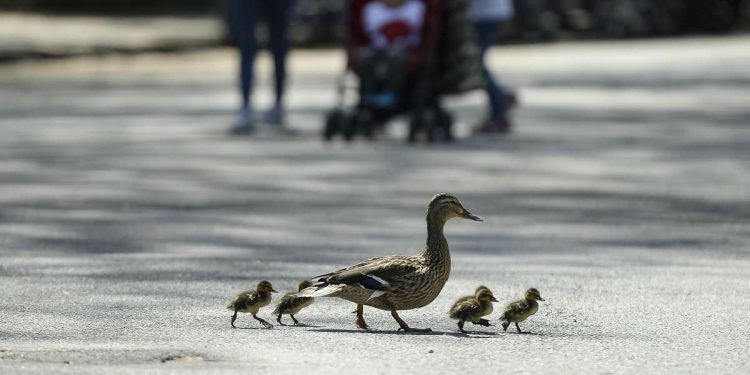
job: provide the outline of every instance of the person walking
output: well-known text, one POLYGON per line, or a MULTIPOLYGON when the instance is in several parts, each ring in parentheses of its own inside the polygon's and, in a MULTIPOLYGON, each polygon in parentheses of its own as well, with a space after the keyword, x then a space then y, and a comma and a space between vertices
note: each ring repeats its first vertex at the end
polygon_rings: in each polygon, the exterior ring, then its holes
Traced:
POLYGON ((252 133, 258 120, 253 109, 252 96, 254 81, 254 62, 258 47, 256 35, 256 27, 261 17, 266 22, 268 29, 268 45, 274 61, 275 85, 275 95, 274 104, 261 120, 267 123, 278 126, 283 126, 283 102, 286 80, 286 59, 289 48, 287 30, 292 0, 229 0, 229 26, 231 37, 239 50, 240 58, 239 86, 241 95, 241 104, 230 132, 235 135, 252 133))
POLYGON ((490 110, 488 119, 475 129, 475 133, 506 133, 511 131, 512 124, 508 114, 509 108, 516 103, 515 95, 498 83, 487 67, 485 57, 487 50, 492 46, 503 23, 507 22, 513 18, 515 12, 512 0, 472 0, 469 10, 469 16, 474 25, 480 49, 480 54, 485 82, 485 88, 488 98, 490 110))

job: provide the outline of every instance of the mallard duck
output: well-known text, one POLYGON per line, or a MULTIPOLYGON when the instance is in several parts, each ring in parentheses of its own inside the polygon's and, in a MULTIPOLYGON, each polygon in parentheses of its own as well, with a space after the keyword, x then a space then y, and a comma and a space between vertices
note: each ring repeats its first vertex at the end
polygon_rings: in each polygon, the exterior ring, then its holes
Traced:
MULTIPOLYGON (((310 297, 298 297, 296 292, 290 292, 281 297, 277 304, 273 314, 278 315, 277 322, 281 325, 285 325, 281 321, 283 314, 288 314, 294 322, 294 325, 299 325, 298 320, 293 316, 304 308, 312 304, 314 299, 310 297)), ((302 291, 308 287, 312 286, 312 282, 308 281, 302 281, 298 287, 298 291, 302 291)))
POLYGON ((505 311, 501 317, 503 329, 506 331, 511 322, 514 322, 517 329, 518 333, 522 333, 518 323, 523 321, 538 311, 538 305, 537 301, 545 301, 541 297, 539 292, 536 288, 532 288, 526 291, 525 298, 511 303, 507 306, 505 311))
POLYGON ((498 302, 490 289, 484 286, 481 286, 476 289, 475 295, 460 298, 454 303, 449 312, 450 318, 459 320, 457 324, 461 332, 465 333, 463 328, 466 321, 472 322, 474 324, 488 327, 491 326, 488 320, 481 318, 492 313, 493 309, 492 302, 498 302))
POLYGON ((478 221, 483 220, 465 209, 457 198, 451 194, 444 193, 434 196, 428 205, 426 213, 427 229, 426 248, 418 254, 411 256, 395 255, 373 258, 340 270, 314 277, 312 286, 300 292, 298 296, 311 297, 338 297, 356 303, 357 326, 362 329, 369 329, 363 317, 363 306, 367 305, 379 309, 389 311, 400 327, 398 330, 424 332, 431 330, 412 328, 398 316, 397 311, 421 308, 432 302, 438 295, 449 277, 451 265, 449 247, 443 232, 443 227, 448 220, 456 217, 478 221))
POLYGON ((259 283, 255 289, 249 289, 238 294, 226 308, 234 312, 231 321, 232 328, 236 328, 234 324, 237 317, 238 312, 251 313, 253 318, 257 320, 267 328, 272 328, 271 324, 256 315, 260 308, 269 305, 272 298, 270 293, 276 293, 270 282, 264 280, 259 283))

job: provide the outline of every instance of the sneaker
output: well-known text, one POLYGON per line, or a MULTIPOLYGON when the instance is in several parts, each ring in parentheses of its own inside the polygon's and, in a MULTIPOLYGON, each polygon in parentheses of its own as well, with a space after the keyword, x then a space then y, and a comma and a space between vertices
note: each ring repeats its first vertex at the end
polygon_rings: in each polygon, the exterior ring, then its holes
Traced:
POLYGON ((230 134, 235 135, 244 135, 249 134, 253 132, 255 128, 254 120, 252 112, 249 108, 243 108, 237 112, 234 124, 233 125, 230 130, 230 134))
POLYGON ((510 133, 512 129, 512 125, 509 119, 491 119, 474 129, 474 134, 505 134, 510 133))
POLYGON ((279 106, 275 106, 270 109, 264 114, 264 122, 270 125, 283 126, 283 116, 284 114, 282 108, 279 106))
POLYGON ((511 109, 516 107, 519 106, 519 100, 517 92, 511 91, 510 90, 505 93, 504 97, 506 108, 511 109))

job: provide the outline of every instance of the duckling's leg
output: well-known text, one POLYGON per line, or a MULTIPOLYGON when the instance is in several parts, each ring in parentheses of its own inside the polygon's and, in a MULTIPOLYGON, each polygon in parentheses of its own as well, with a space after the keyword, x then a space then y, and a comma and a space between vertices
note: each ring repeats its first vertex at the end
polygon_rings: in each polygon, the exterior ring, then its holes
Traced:
POLYGON ((238 311, 239 310, 235 307, 234 313, 231 319, 231 324, 232 328, 236 328, 234 324, 235 321, 237 317, 238 311))
POLYGON ((357 306, 356 315, 357 313, 357 318, 356 323, 358 328, 367 330, 369 328, 364 319, 363 314, 363 306, 365 305, 359 304, 357 306))
POLYGON ((479 325, 487 327, 491 327, 493 325, 486 319, 480 319, 480 320, 473 322, 472 323, 472 324, 479 325))
POLYGON ((505 332, 506 331, 507 331, 508 326, 509 328, 510 322, 511 321, 504 321, 502 324, 502 326, 505 332))
POLYGON ((282 323, 281 319, 283 315, 282 313, 279 313, 277 319, 277 323, 278 321, 279 325, 284 325, 286 324, 282 323))
POLYGON ((515 325, 517 329, 518 333, 523 333, 518 324, 518 322, 515 322, 515 325))
POLYGON ((295 327, 296 326, 300 324, 298 320, 292 315, 294 314, 290 314, 290 316, 294 322, 295 327))
POLYGON ((253 318, 257 320, 266 328, 271 328, 273 327, 272 324, 269 323, 263 319, 258 317, 257 316, 256 314, 252 314, 253 318))
POLYGON ((460 332, 465 333, 466 333, 464 329, 463 330, 464 324, 464 320, 459 320, 457 324, 460 331, 460 332))
POLYGON ((399 331, 403 330, 406 332, 430 332, 433 331, 429 328, 422 329, 409 327, 407 323, 402 320, 399 316, 396 310, 394 309, 395 310, 391 310, 392 317, 397 321, 400 326, 399 331))

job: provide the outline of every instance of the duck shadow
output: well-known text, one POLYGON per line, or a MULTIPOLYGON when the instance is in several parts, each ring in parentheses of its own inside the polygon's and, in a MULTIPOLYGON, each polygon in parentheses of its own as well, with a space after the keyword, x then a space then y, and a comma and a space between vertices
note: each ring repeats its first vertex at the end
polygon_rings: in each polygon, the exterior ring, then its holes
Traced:
POLYGON ((274 328, 274 326, 268 327, 239 327, 239 326, 235 328, 231 328, 234 330, 234 329, 241 330, 270 330, 274 328))
POLYGON ((275 327, 294 328, 323 328, 324 326, 319 325, 315 325, 309 324, 301 323, 296 325, 290 324, 278 325, 274 325, 275 327))
POLYGON ((385 330, 381 330, 343 329, 321 328, 319 329, 312 329, 309 331, 327 333, 349 333, 364 334, 387 335, 403 335, 426 336, 448 336, 464 338, 487 338, 498 335, 494 332, 472 331, 467 331, 466 333, 441 331, 417 332, 409 332, 385 330))

